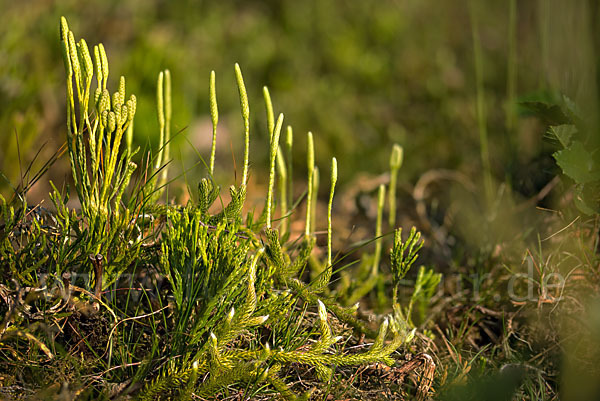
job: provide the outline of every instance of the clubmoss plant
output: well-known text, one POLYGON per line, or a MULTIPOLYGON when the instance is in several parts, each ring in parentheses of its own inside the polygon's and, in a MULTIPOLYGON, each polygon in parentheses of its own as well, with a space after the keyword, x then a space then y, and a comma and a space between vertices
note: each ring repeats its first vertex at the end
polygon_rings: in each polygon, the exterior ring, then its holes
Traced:
POLYGON ((107 57, 103 45, 94 46, 94 57, 97 87, 94 93, 93 104, 96 118, 92 120, 90 107, 91 85, 94 74, 94 67, 87 44, 83 38, 77 44, 73 34, 69 29, 66 20, 61 18, 61 38, 65 68, 67 76, 67 142, 74 183, 84 212, 90 219, 98 215, 106 216, 110 213, 119 214, 121 197, 130 180, 131 176, 137 165, 131 161, 132 154, 123 154, 119 151, 123 135, 133 120, 136 110, 136 98, 133 94, 126 100, 125 77, 120 77, 119 88, 111 96, 107 88, 109 70, 107 57))
MULTIPOLYGON (((200 181, 196 198, 185 205, 159 204, 158 199, 167 186, 171 115, 171 76, 168 69, 158 74, 157 89, 159 148, 133 186, 129 184, 137 166, 131 159, 137 153, 130 149, 136 105, 135 95, 126 99, 125 78, 120 78, 118 90, 110 94, 107 83, 108 63, 104 46, 95 46, 93 63, 84 39, 76 43, 64 17, 61 21, 61 38, 67 75, 67 144, 80 210, 67 207, 68 191, 51 193, 56 212, 43 213, 39 207, 29 208, 25 201, 16 207, 0 198, 0 214, 4 227, 0 234, 0 263, 16 287, 8 287, 9 277, 2 276, 4 291, 20 295, 1 324, 0 341, 11 350, 13 361, 0 360, 3 366, 12 366, 14 377, 32 378, 42 374, 61 382, 67 379, 52 367, 73 364, 83 390, 91 398, 135 396, 139 400, 216 398, 232 387, 253 394, 271 390, 288 400, 309 399, 314 389, 298 391, 287 377, 294 365, 313 371, 322 383, 333 379, 337 367, 395 363, 393 353, 415 336, 397 307, 376 325, 357 317, 358 304, 342 306, 343 299, 359 300, 372 289, 378 275, 382 249, 382 228, 385 187, 379 189, 375 253, 368 263, 368 280, 350 293, 333 291, 332 208, 338 173, 337 159, 331 161, 331 183, 327 211, 327 256, 322 260, 313 253, 316 241, 314 229, 318 181, 312 132, 308 134, 306 218, 304 234, 292 241, 288 229, 294 202, 291 177, 292 128, 286 130, 285 153, 279 146, 284 114, 275 121, 270 96, 264 89, 269 135, 269 181, 263 218, 253 222, 252 213, 243 219, 249 164, 249 103, 240 67, 235 65, 244 129, 244 164, 241 184, 229 187, 231 201, 218 212, 211 212, 221 189, 213 180, 218 117, 214 71, 209 80, 210 111, 213 127, 208 177, 200 181), (374 341, 360 353, 345 347, 347 336, 338 335, 343 324, 374 341), (320 271, 317 277, 307 283, 304 272, 311 258, 320 271), (272 224, 275 202, 281 203, 281 229, 272 224), (90 97, 94 73, 97 85, 94 98, 90 97), (274 191, 276 173, 279 177, 279 191, 274 191), (116 394, 112 383, 120 383, 116 394)), ((414 262, 417 248, 410 246, 409 261, 404 263, 401 240, 396 237, 391 264, 404 271, 414 262)), ((408 307, 427 298, 434 281, 429 273, 423 273, 415 300, 408 307)), ((39 385, 20 378, 27 387, 39 385)))
POLYGON ((413 227, 410 232, 408 238, 404 243, 402 240, 402 229, 400 228, 394 231, 394 244, 390 253, 391 265, 391 269, 394 283, 393 294, 393 300, 394 304, 398 304, 398 286, 400 285, 400 281, 405 277, 412 265, 416 260, 419 251, 423 245, 423 240, 421 240, 421 234, 413 227))

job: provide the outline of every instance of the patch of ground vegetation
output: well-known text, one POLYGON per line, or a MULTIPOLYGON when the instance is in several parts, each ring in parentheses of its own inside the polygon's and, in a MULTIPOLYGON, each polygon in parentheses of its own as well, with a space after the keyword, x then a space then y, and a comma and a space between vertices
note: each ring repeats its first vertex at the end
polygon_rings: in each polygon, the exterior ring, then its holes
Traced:
MULTIPOLYGON (((171 132, 174 118, 170 71, 161 71, 155 88, 159 127, 157 144, 153 151, 135 149, 134 118, 139 108, 149 107, 127 93, 124 78, 111 90, 107 55, 102 45, 91 47, 76 38, 63 20, 60 33, 67 76, 67 142, 39 168, 21 167, 10 197, 1 199, 0 230, 0 367, 1 395, 8 399, 390 399, 596 399, 600 393, 597 383, 600 327, 598 255, 599 174, 597 123, 591 99, 546 94, 521 101, 521 116, 528 115, 547 133, 544 159, 524 165, 523 175, 509 173, 505 182, 494 173, 495 141, 488 136, 478 14, 473 2, 471 9, 478 132, 478 174, 468 175, 458 170, 438 169, 423 172, 412 186, 398 181, 398 172, 415 158, 398 146, 385 150, 389 172, 375 176, 358 175, 337 195, 338 159, 326 160, 327 169, 317 169, 319 136, 299 135, 275 116, 268 89, 262 91, 267 113, 262 146, 250 140, 250 101, 239 66, 231 79, 237 86, 242 115, 242 157, 237 160, 235 183, 226 192, 220 188, 217 151, 219 120, 215 74, 210 74, 208 103, 213 137, 208 152, 197 152, 195 165, 178 175, 172 164, 171 143, 181 132, 171 132), (60 157, 69 161, 72 187, 51 188, 50 204, 27 204, 28 192, 60 157), (249 164, 259 158, 250 147, 263 148, 265 167, 249 164), (187 201, 177 203, 169 190, 180 185, 176 197, 187 201), (200 180, 191 179, 192 170, 204 172, 200 180), (305 158, 297 157, 299 136, 305 158), (263 181, 250 179, 264 171, 263 181)), ((514 133, 517 116, 514 88, 508 91, 507 130, 514 133)))

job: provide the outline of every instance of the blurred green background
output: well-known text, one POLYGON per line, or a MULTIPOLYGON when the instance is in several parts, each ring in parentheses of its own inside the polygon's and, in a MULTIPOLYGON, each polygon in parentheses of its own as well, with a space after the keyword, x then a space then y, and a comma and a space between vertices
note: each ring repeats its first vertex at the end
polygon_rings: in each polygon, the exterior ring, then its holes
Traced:
MULTIPOLYGON (((515 101, 559 90, 595 110, 595 47, 591 32, 597 32, 597 7, 595 1, 516 1, 515 18, 511 23, 510 1, 383 0, 379 1, 161 1, 157 0, 119 1, 60 1, 34 0, 24 2, 1 1, 0 34, 0 171, 16 186, 20 174, 16 135, 19 141, 21 163, 24 170, 39 149, 44 146, 34 169, 58 149, 65 139, 64 74, 58 38, 59 16, 66 16, 73 31, 92 45, 103 41, 109 57, 113 89, 120 75, 127 76, 127 91, 139 96, 134 139, 141 146, 158 144, 155 98, 156 76, 161 69, 170 68, 173 78, 173 132, 182 132, 174 141, 175 170, 198 162, 193 147, 208 158, 210 139, 210 120, 208 114, 208 81, 210 69, 216 71, 220 114, 218 171, 233 181, 233 152, 239 170, 241 162, 242 126, 233 70, 235 61, 241 64, 250 97, 253 175, 261 178, 266 164, 267 139, 261 86, 269 86, 276 113, 283 112, 295 132, 297 174, 303 173, 306 131, 315 132, 318 165, 326 172, 332 154, 339 159, 341 185, 348 184, 358 170, 376 174, 386 171, 391 144, 396 142, 405 147, 405 161, 400 180, 413 182, 429 168, 456 169, 479 181, 480 165, 473 24, 481 47, 482 80, 492 172, 496 180, 510 182, 516 191, 530 197, 556 173, 550 153, 554 148, 543 142, 544 127, 535 119, 519 114, 515 101)), ((67 159, 63 157, 51 170, 49 177, 60 184, 68 177, 67 159)), ((43 179, 28 195, 34 201, 48 193, 43 179)), ((205 173, 201 167, 187 173, 192 183, 205 173)), ((6 197, 12 192, 5 179, 0 177, 0 189, 6 197)))

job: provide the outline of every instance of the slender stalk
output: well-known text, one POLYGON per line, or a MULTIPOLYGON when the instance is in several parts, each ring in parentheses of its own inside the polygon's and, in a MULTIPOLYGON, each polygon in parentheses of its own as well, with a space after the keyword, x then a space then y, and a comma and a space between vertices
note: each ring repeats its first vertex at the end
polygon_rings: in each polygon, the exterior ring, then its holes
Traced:
POLYGON ((165 128, 164 98, 164 73, 165 72, 161 71, 158 76, 157 83, 157 115, 159 126, 159 135, 158 154, 156 159, 155 170, 160 169, 164 152, 165 128))
POLYGON ((244 151, 243 172, 242 179, 242 186, 246 186, 248 177, 249 155, 249 116, 250 112, 249 107, 248 98, 243 78, 239 64, 235 63, 235 71, 239 94, 242 116, 244 124, 244 144, 245 142, 244 151))
MULTIPOLYGON (((165 115, 165 133, 164 152, 163 161, 165 164, 169 162, 170 156, 170 131, 172 111, 171 94, 171 75, 168 69, 163 72, 165 72, 165 101, 164 105, 165 109, 164 113, 165 115)), ((161 186, 162 186, 166 183, 168 170, 167 165, 162 171, 161 186)))
POLYGON ((218 108, 216 94, 216 84, 215 71, 211 71, 209 85, 210 110, 212 125, 212 142, 210 159, 209 172, 212 177, 214 174, 214 169, 216 149, 216 140, 218 120, 218 108))
MULTIPOLYGON (((287 174, 285 162, 281 148, 279 145, 277 145, 276 158, 278 177, 279 175, 278 185, 280 194, 281 214, 283 216, 287 215, 287 174)), ((272 144, 275 127, 275 124, 273 106, 268 87, 264 86, 263 89, 263 95, 265 103, 268 133, 272 144)), ((281 235, 287 231, 288 219, 284 218, 281 227, 281 235)), ((278 135, 276 142, 279 143, 279 138, 280 132, 278 135)), ((269 217, 271 212, 269 208, 269 217)), ((270 229, 270 220, 268 223, 270 229)), ((278 128, 281 132, 281 127, 278 128)))
POLYGON ((377 273, 380 261, 382 249, 382 228, 383 212, 385 200, 385 187, 383 184, 379 186, 378 195, 378 203, 376 223, 375 242, 375 251, 371 273, 372 276, 377 275, 377 273))
POLYGON ((278 118, 277 123, 272 135, 270 147, 270 163, 268 191, 267 196, 266 207, 266 211, 267 215, 266 222, 267 228, 271 228, 271 221, 272 199, 273 189, 275 177, 275 161, 279 144, 279 139, 284 117, 281 113, 278 118))
POLYGON ((288 126, 286 132, 285 149, 285 153, 287 176, 287 184, 288 204, 293 205, 293 168, 292 164, 293 156, 293 131, 291 126, 288 126))
POLYGON ((316 219, 317 199, 319 190, 320 180, 320 170, 316 165, 313 170, 313 177, 312 184, 313 188, 312 190, 311 213, 311 229, 313 233, 317 230, 316 219))
POLYGON ((307 195, 306 214, 305 235, 308 236, 311 234, 311 216, 313 197, 313 189, 314 167, 314 147, 313 136, 312 132, 308 132, 307 137, 307 152, 308 182, 307 195))
MULTIPOLYGON (((385 198, 385 187, 383 184, 379 186, 378 195, 378 200, 377 217, 375 235, 375 251, 373 257, 373 261, 368 275, 364 281, 360 281, 358 285, 346 300, 346 304, 350 305, 357 302, 374 288, 378 283, 380 279, 379 272, 378 273, 382 247, 382 221, 385 198)), ((368 268, 368 264, 364 266, 368 268)))
POLYGON ((327 212, 328 220, 328 227, 327 231, 328 235, 327 244, 327 265, 329 268, 332 264, 332 207, 334 194, 338 171, 337 170, 337 160, 333 156, 331 164, 331 185, 329 197, 328 208, 328 214, 327 212))
MULTIPOLYGON (((293 195, 292 158, 293 134, 291 126, 287 126, 285 142, 285 152, 279 147, 277 155, 278 170, 279 176, 279 185, 281 200, 280 199, 281 215, 285 216, 289 213, 288 206, 293 204, 293 195)), ((288 231, 289 223, 289 218, 284 218, 281 224, 281 233, 282 235, 288 231)))
POLYGON ((170 154, 170 127, 172 110, 171 101, 171 76, 169 70, 160 71, 157 81, 157 113, 159 125, 159 149, 155 165, 155 170, 162 169, 158 183, 153 189, 161 188, 155 192, 154 197, 157 198, 162 194, 164 185, 167 181, 168 167, 163 165, 169 161, 170 154))
POLYGON ((278 184, 279 191, 280 195, 280 204, 282 220, 281 223, 281 235, 285 234, 288 230, 289 218, 285 217, 288 213, 287 198, 287 182, 288 178, 286 166, 283 154, 280 145, 277 150, 276 160, 277 164, 278 184))

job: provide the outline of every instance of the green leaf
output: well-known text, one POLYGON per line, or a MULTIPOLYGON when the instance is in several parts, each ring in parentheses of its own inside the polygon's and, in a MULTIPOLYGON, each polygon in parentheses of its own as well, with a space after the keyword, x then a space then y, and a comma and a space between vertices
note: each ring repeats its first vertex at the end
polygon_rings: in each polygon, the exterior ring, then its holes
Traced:
POLYGON ((574 203, 577 208, 583 213, 589 216, 600 212, 600 199, 598 195, 600 187, 600 183, 589 183, 585 185, 576 185, 574 192, 574 203))
POLYGON ((548 129, 548 133, 552 135, 558 139, 563 147, 566 148, 570 145, 572 136, 578 131, 575 125, 567 124, 562 124, 564 125, 552 126, 548 129))
POLYGON ((571 120, 559 105, 540 101, 525 101, 518 104, 527 112, 525 113, 533 115, 539 118, 545 123, 551 125, 559 125, 571 123, 571 120))
POLYGON ((585 148, 584 144, 579 141, 574 141, 569 147, 563 150, 555 152, 553 155, 557 163, 563 171, 563 173, 573 179, 577 183, 582 184, 594 181, 600 179, 600 171, 595 164, 591 153, 585 148))

